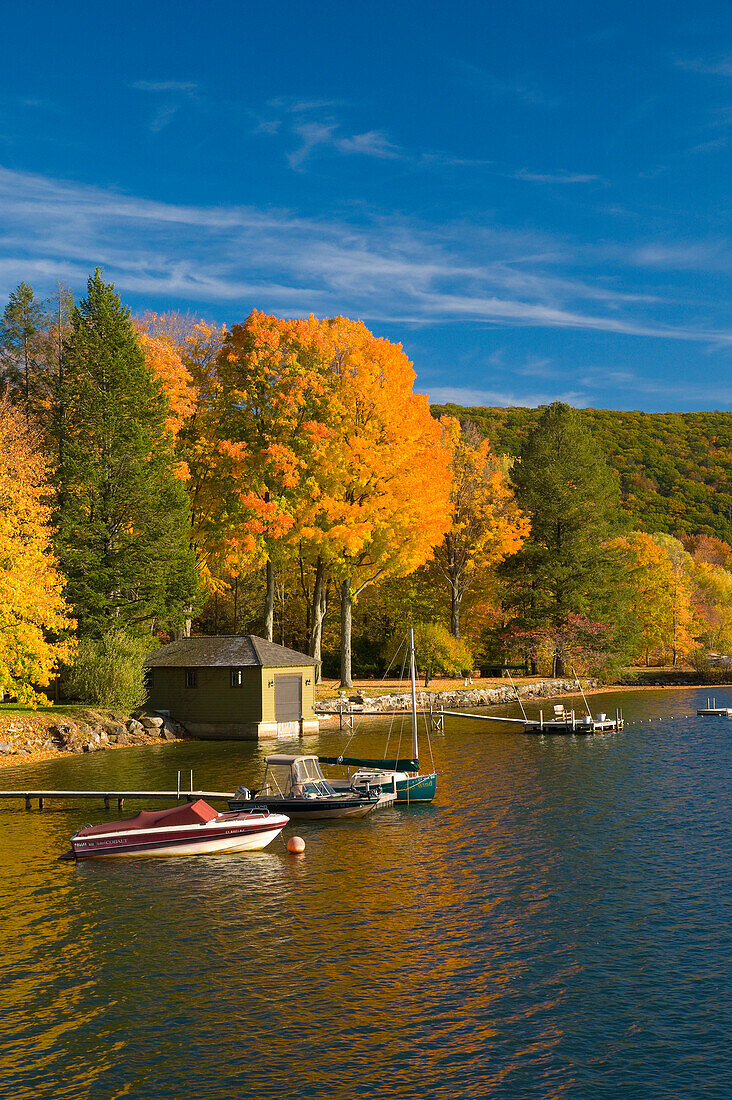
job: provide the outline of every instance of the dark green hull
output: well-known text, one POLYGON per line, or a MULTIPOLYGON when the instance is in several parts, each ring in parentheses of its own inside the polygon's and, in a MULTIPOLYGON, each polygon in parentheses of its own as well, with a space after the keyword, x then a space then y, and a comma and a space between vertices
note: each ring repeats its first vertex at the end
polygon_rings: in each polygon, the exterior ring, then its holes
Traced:
POLYGON ((397 803, 428 803, 433 801, 436 793, 436 773, 413 776, 397 782, 397 803))

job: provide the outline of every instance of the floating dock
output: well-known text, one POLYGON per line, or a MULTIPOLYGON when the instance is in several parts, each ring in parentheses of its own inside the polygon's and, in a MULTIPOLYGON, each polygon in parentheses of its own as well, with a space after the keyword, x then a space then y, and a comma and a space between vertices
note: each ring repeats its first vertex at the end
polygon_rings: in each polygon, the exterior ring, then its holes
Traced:
POLYGON ((716 707, 716 699, 711 699, 707 698, 707 707, 697 709, 697 716, 720 716, 730 718, 732 718, 732 708, 728 707, 716 707))
POLYGON ((432 713, 433 726, 444 728, 444 717, 455 717, 522 726, 523 732, 530 733, 568 735, 575 734, 586 734, 621 731, 625 726, 621 711, 617 711, 614 719, 601 714, 593 718, 590 714, 577 715, 572 711, 545 718, 541 710, 538 719, 523 718, 511 718, 457 711, 440 710, 432 713))

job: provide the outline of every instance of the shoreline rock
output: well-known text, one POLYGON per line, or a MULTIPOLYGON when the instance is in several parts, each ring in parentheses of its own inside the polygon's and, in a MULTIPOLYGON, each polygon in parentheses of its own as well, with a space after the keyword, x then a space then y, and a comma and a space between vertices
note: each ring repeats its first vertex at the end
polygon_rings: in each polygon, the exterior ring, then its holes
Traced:
POLYGON ((140 711, 129 717, 86 707, 77 714, 40 714, 30 711, 22 713, 0 713, 0 766, 53 758, 57 756, 103 751, 113 748, 173 741, 186 738, 188 733, 181 724, 148 710, 140 711))
MULTIPOLYGON (((490 688, 471 687, 447 691, 432 692, 426 689, 416 690, 418 709, 438 708, 450 709, 503 704, 516 702, 516 692, 509 685, 490 688)), ((394 710, 399 711, 411 709, 411 692, 368 696, 363 694, 358 697, 362 702, 357 702, 340 698, 322 700, 316 703, 316 715, 324 717, 346 713, 375 714, 394 710)), ((565 679, 547 679, 517 686, 519 696, 524 699, 548 698, 578 693, 576 681, 565 679)), ((600 685, 598 680, 587 678, 582 681, 583 690, 596 690, 600 685)))

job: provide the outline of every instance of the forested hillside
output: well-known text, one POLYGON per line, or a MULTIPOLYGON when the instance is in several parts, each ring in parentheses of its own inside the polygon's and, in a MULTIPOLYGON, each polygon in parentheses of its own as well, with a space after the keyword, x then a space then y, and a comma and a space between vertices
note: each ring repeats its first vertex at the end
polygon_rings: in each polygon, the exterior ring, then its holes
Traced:
MULTIPOLYGON (((713 534, 727 542, 732 542, 732 412, 652 413, 587 409, 581 411, 582 418, 619 476, 623 508, 633 519, 634 525, 650 532, 664 532, 676 535, 702 533, 713 534)), ((446 415, 473 422, 490 441, 494 449, 515 456, 529 433, 539 420, 542 410, 523 408, 466 407, 448 404, 431 406, 435 417, 446 415)))

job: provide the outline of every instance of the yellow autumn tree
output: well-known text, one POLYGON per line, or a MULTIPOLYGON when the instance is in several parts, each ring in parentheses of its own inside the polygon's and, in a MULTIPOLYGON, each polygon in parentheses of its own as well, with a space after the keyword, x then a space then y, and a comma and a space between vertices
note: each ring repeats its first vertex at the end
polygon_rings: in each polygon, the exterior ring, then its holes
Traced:
POLYGON ((699 624, 700 632, 699 639, 705 652, 717 652, 729 655, 732 651, 732 573, 721 565, 694 560, 694 578, 696 585, 694 604, 699 624))
POLYGON ((5 693, 27 707, 48 701, 40 690, 49 684, 61 662, 70 658, 71 644, 68 636, 74 625, 63 597, 64 580, 51 549, 50 508, 48 503, 47 466, 36 439, 17 411, 4 401, 0 405, 0 695, 5 693))
POLYGON ((450 455, 452 471, 452 487, 450 497, 450 527, 434 556, 434 569, 448 586, 451 603, 450 629, 454 637, 460 638, 460 615, 462 602, 467 592, 486 579, 486 574, 504 558, 520 549, 529 533, 530 522, 519 509, 499 458, 491 452, 489 440, 482 438, 476 428, 468 423, 464 429, 456 418, 445 417, 440 420, 444 444, 450 455))
POLYGON ((639 657, 643 656, 647 665, 652 657, 665 663, 669 658, 675 666, 679 655, 687 655, 694 646, 695 619, 692 598, 695 590, 694 563, 679 541, 668 535, 635 531, 612 540, 607 544, 618 551, 625 564, 630 613, 639 639, 639 657))

